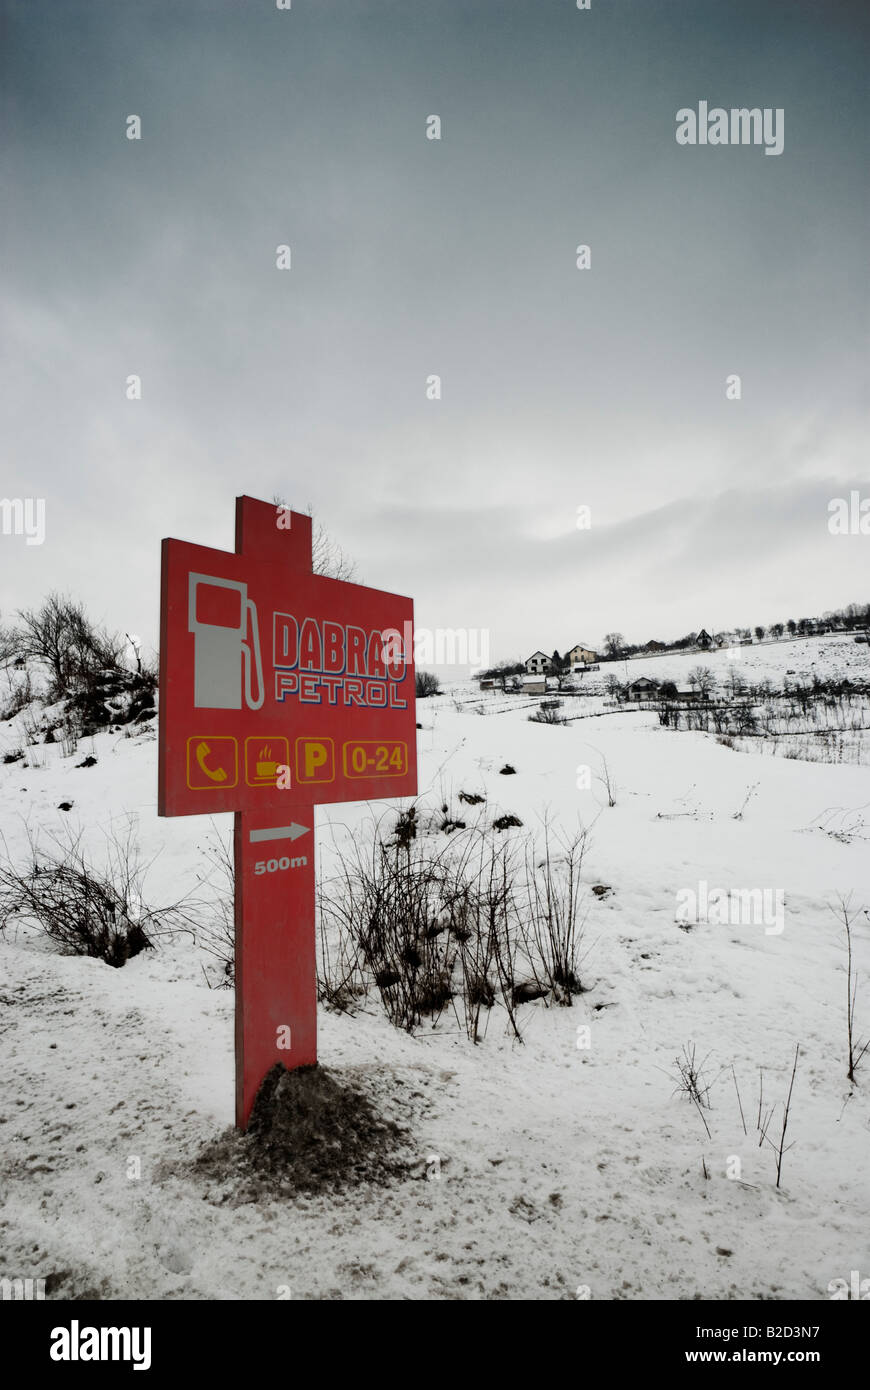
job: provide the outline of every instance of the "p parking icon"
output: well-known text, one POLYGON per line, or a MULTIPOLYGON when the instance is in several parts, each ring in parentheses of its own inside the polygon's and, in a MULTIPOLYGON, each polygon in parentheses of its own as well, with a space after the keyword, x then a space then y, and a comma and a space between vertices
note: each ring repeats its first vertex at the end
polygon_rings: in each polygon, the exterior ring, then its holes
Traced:
POLYGON ((330 738, 298 737, 295 744, 296 779, 298 783, 326 783, 334 780, 335 772, 334 741, 330 738))

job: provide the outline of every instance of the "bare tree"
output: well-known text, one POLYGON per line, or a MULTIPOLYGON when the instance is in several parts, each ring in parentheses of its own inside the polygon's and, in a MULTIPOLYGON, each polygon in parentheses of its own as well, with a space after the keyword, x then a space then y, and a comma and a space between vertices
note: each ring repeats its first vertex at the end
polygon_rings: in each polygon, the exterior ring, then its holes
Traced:
POLYGON ((485 674, 491 674, 494 679, 498 681, 503 692, 508 691, 508 682, 510 677, 515 677, 520 669, 524 669, 521 662, 517 660, 511 661, 502 661, 490 672, 485 674))
POLYGON ((0 625, 0 665, 6 666, 18 658, 16 633, 14 629, 4 625, 0 625))
POLYGON ((699 698, 704 699, 708 698, 716 684, 715 674, 710 668, 698 665, 689 672, 688 681, 698 692, 699 698))
POLYGON ((732 667, 727 676, 725 682, 725 687, 729 697, 733 700, 737 699, 746 692, 747 686, 747 682, 740 672, 732 667))
POLYGON ((13 634, 16 653, 24 658, 43 662, 49 670, 55 695, 68 694, 75 685, 88 682, 99 670, 120 668, 123 644, 117 636, 93 625, 86 615, 82 604, 52 591, 39 609, 19 611, 20 625, 13 634))
POLYGON ((320 522, 313 518, 312 559, 312 567, 314 573, 349 582, 359 582, 356 563, 327 532, 320 522))
MULTIPOLYGON (((329 534, 308 503, 305 510, 312 520, 312 570, 316 574, 349 582, 359 582, 356 563, 329 534)), ((271 498, 276 508, 286 509, 289 505, 284 498, 276 494, 271 498)))
POLYGON ((604 640, 604 647, 606 652, 613 658, 619 658, 625 644, 625 640, 623 634, 619 632, 612 632, 605 635, 604 640))

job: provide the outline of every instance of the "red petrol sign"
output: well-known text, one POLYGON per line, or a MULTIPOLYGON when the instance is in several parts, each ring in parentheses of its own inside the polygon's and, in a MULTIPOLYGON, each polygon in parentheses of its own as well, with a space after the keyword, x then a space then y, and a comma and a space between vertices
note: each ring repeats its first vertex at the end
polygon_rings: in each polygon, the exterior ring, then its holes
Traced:
POLYGON ((316 995, 314 935, 314 804, 416 795, 416 738, 411 599, 311 572, 311 518, 243 496, 236 501, 236 553, 230 553, 169 538, 162 544, 158 813, 169 816, 234 811, 235 821, 237 1123, 245 1128, 259 1084, 277 1060, 290 1067, 316 1062, 316 995))
POLYGON ((175 540, 163 541, 159 813, 165 815, 277 810, 287 800, 286 791, 308 789, 310 800, 325 803, 416 793, 413 655, 397 637, 410 630, 414 610, 411 599, 311 573, 311 518, 243 497, 238 500, 236 555, 175 540))

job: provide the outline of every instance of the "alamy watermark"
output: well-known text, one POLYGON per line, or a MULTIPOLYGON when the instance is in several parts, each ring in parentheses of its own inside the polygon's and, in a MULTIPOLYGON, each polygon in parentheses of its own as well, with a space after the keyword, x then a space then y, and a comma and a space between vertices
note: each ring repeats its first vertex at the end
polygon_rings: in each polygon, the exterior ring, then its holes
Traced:
POLYGON ((851 1270, 848 1283, 844 1278, 838 1278, 831 1280, 828 1284, 828 1292, 832 1301, 845 1300, 870 1301, 870 1279, 861 1279, 859 1270, 851 1270))
POLYGON ((828 532, 833 535, 870 535, 870 496, 862 498, 858 489, 851 489, 848 498, 832 498, 828 504, 828 532))
POLYGON ((712 925, 742 925, 763 927, 766 935, 780 935, 784 929, 784 890, 780 888, 710 888, 706 880, 700 880, 696 888, 678 890, 675 919, 678 925, 686 926, 704 923, 712 925))
POLYGON ((0 1281, 0 1301, 41 1301, 45 1299, 45 1278, 14 1278, 2 1277, 0 1281))
POLYGON ((45 538, 45 498, 2 498, 0 502, 0 532, 4 536, 24 536, 26 545, 42 545, 45 538))
POLYGON ((51 1332, 50 1358, 54 1361, 119 1361, 132 1362, 134 1372, 151 1368, 151 1327, 107 1327, 81 1326, 77 1319, 73 1319, 69 1327, 57 1326, 51 1332))
POLYGON ((763 143, 765 155, 780 155, 784 147, 784 108, 731 108, 709 107, 708 101, 698 102, 697 112, 691 108, 682 108, 676 112, 676 142, 681 145, 758 145, 763 143))
POLYGON ((466 666, 472 669, 487 668, 490 664, 489 629, 443 629, 413 628, 410 622, 406 621, 401 632, 396 628, 383 629, 382 636, 383 640, 382 659, 388 666, 407 665, 412 652, 415 665, 466 666))

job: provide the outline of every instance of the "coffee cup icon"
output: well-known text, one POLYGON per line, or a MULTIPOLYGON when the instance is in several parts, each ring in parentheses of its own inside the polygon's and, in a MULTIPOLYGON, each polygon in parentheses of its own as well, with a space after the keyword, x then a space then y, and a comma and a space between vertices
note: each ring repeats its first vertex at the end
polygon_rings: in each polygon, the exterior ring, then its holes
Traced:
POLYGON ((257 778, 269 779, 274 780, 277 775, 277 769, 278 765, 277 761, 272 759, 271 754, 272 751, 270 745, 266 745, 259 750, 255 768, 255 774, 257 778))
POLYGON ((249 736, 245 741, 246 782, 250 786, 275 786, 279 775, 279 768, 287 765, 289 758, 288 740, 285 736, 262 734, 256 736, 249 736))

